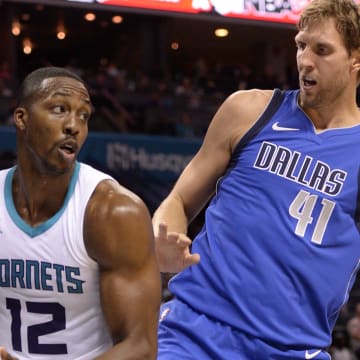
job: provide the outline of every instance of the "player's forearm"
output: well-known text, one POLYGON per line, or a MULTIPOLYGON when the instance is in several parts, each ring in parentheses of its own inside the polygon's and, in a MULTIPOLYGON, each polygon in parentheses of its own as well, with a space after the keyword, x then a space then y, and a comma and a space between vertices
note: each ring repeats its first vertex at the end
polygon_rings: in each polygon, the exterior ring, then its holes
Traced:
POLYGON ((161 223, 165 223, 168 227, 168 232, 177 232, 186 234, 188 226, 188 219, 185 213, 184 207, 181 199, 175 196, 170 196, 163 201, 159 207, 155 212, 152 220, 155 233, 156 237, 160 222, 161 223))
POLYGON ((96 358, 95 360, 112 360, 116 359, 127 360, 155 360, 157 356, 157 339, 154 338, 155 341, 149 342, 144 339, 135 343, 129 339, 117 344, 106 352, 96 358))

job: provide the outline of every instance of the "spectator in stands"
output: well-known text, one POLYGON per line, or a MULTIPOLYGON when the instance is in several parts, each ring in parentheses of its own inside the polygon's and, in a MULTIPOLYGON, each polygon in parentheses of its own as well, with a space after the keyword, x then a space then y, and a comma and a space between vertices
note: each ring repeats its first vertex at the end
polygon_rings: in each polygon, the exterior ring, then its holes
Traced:
POLYGON ((110 85, 108 78, 104 72, 98 72, 95 76, 94 82, 90 83, 89 91, 93 102, 94 110, 92 121, 89 124, 89 131, 115 131, 124 133, 129 131, 129 125, 132 121, 132 116, 121 104, 118 100, 111 92, 109 89, 110 85))
POLYGON ((335 331, 334 334, 333 339, 333 343, 330 349, 331 359, 334 360, 354 360, 356 359, 354 355, 350 349, 349 350, 348 343, 347 334, 341 331, 335 331))
POLYGON ((270 63, 266 63, 263 69, 263 71, 255 81, 254 87, 261 89, 276 88, 282 88, 282 84, 275 71, 273 64, 270 63))
POLYGON ((14 105, 15 97, 13 91, 7 84, 6 78, 0 77, 0 125, 6 125, 9 123, 9 119, 12 114, 12 112, 14 105))
POLYGON ((176 123, 175 126, 176 136, 184 138, 192 138, 196 137, 195 130, 192 124, 192 120, 189 113, 186 111, 184 111, 180 113, 179 119, 176 123))
POLYGON ((347 331, 349 335, 350 339, 350 347, 351 349, 357 357, 359 360, 360 358, 360 303, 357 303, 355 307, 355 311, 354 316, 350 318, 347 324, 347 331))

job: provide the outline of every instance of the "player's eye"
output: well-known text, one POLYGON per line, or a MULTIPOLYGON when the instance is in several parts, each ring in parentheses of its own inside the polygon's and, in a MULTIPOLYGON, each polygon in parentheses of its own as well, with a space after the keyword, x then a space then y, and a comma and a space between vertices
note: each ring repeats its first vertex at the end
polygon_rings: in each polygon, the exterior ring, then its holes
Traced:
POLYGON ((57 105, 53 107, 52 110, 54 113, 59 114, 64 112, 65 111, 65 107, 61 105, 57 105))

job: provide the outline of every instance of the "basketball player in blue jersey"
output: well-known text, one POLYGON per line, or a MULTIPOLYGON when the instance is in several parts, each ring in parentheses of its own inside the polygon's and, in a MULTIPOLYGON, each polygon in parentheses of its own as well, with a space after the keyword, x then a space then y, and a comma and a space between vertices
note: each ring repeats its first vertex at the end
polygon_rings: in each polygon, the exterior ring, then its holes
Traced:
POLYGON ((0 329, 0 356, 6 359, 135 359, 156 359, 158 314, 161 298, 161 282, 155 252, 153 231, 150 214, 142 200, 107 175, 76 160, 88 132, 88 123, 92 109, 88 91, 84 83, 78 76, 63 68, 48 67, 35 70, 26 77, 19 92, 18 104, 14 112, 17 144, 17 165, 0 173, 0 329))
POLYGON ((360 18, 358 6, 351 0, 312 0, 301 14, 295 39, 299 77, 299 89, 284 92, 255 90, 236 92, 228 97, 214 116, 200 149, 181 175, 169 195, 154 213, 153 220, 158 261, 162 272, 179 273, 171 279, 169 288, 175 298, 160 309, 158 360, 165 360, 254 360, 307 359, 324 360, 330 358, 326 350, 331 342, 331 334, 341 308, 347 300, 360 264, 360 113, 356 103, 356 89, 359 82, 360 56, 360 18), (192 243, 187 234, 188 225, 207 203, 204 226, 192 243))

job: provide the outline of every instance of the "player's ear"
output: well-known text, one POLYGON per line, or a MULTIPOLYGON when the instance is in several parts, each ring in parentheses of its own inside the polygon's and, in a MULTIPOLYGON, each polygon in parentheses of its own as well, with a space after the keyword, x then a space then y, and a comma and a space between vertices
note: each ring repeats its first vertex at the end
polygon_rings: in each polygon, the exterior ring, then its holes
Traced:
POLYGON ((20 130, 23 131, 26 127, 26 125, 28 114, 25 108, 21 107, 17 107, 14 111, 13 117, 15 126, 20 130))
POLYGON ((360 71, 360 49, 356 50, 354 50, 352 54, 352 64, 353 68, 357 71, 360 71))

